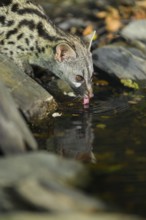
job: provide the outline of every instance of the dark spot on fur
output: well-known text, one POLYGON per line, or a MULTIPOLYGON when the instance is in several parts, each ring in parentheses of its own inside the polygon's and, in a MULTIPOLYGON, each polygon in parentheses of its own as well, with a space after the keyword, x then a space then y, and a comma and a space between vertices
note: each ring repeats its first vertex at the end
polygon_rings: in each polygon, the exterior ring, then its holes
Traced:
MULTIPOLYGON (((40 21, 37 26, 37 29, 39 36, 43 38, 44 39, 50 40, 51 41, 55 40, 55 37, 54 36, 50 36, 47 32, 48 31, 44 30, 43 25, 40 21)), ((57 39, 56 38, 56 40, 57 40, 57 39)))
POLYGON ((13 51, 10 51, 10 55, 13 55, 13 51))
POLYGON ((6 20, 5 16, 0 16, 0 23, 4 25, 5 23, 5 18, 6 20))
POLYGON ((9 27, 13 25, 14 23, 14 21, 13 20, 9 20, 8 22, 7 20, 7 26, 9 26, 9 27))
POLYGON ((33 20, 30 20, 25 19, 21 20, 18 26, 18 28, 20 28, 24 26, 27 26, 31 31, 35 28, 35 24, 33 20))
POLYGON ((9 26, 9 27, 14 24, 14 21, 12 20, 6 21, 6 17, 4 16, 0 16, 0 22, 2 25, 9 26))
POLYGON ((29 34, 29 38, 32 39, 35 37, 31 34, 30 36, 29 34))
POLYGON ((41 50, 42 53, 46 52, 45 51, 45 47, 42 47, 41 50))
POLYGON ((30 47, 30 50, 33 51, 34 51, 34 47, 30 47))
POLYGON ((12 44, 10 45, 16 44, 12 41, 9 41, 8 44, 12 44))
POLYGON ((25 49, 21 46, 18 46, 16 47, 22 51, 25 51, 25 49))
POLYGON ((38 53, 35 53, 36 57, 38 58, 39 57, 38 53))
POLYGON ((0 7, 7 6, 10 4, 12 4, 12 0, 0 0, 0 7))
POLYGON ((36 46, 36 49, 39 54, 41 51, 39 46, 38 41, 35 42, 36 46))
POLYGON ((19 5, 16 3, 12 5, 11 10, 12 12, 16 12, 19 8, 19 5))
POLYGON ((22 8, 24 9, 20 9, 16 12, 20 15, 30 14, 33 15, 34 14, 38 16, 39 17, 44 18, 42 19, 47 19, 46 15, 40 12, 39 10, 30 8, 22 8))
POLYGON ((0 43, 2 45, 4 45, 5 44, 4 40, 1 40, 0 43))
POLYGON ((17 40, 19 40, 23 37, 23 33, 22 33, 17 36, 17 40))
POLYGON ((8 31, 6 35, 6 39, 9 39, 11 35, 15 34, 19 31, 18 30, 16 27, 15 29, 8 31))
POLYGON ((25 41, 28 46, 29 46, 29 39, 27 38, 25 38, 25 41))

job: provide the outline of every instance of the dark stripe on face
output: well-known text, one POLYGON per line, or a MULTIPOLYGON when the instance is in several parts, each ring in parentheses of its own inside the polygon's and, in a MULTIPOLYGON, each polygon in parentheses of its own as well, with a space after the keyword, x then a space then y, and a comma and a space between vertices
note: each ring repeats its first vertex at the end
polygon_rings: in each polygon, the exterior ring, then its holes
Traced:
POLYGON ((16 27, 15 29, 8 31, 6 35, 6 39, 9 39, 11 35, 15 34, 19 31, 18 30, 16 27))
POLYGON ((18 28, 20 28, 24 26, 27 26, 31 31, 34 30, 35 26, 35 24, 33 20, 29 20, 25 19, 23 20, 21 20, 18 26, 18 28))
POLYGON ((37 15, 37 16, 47 20, 47 16, 39 11, 40 10, 29 8, 23 8, 25 9, 20 9, 16 12, 20 15, 24 15, 29 14, 33 15, 33 14, 37 15))

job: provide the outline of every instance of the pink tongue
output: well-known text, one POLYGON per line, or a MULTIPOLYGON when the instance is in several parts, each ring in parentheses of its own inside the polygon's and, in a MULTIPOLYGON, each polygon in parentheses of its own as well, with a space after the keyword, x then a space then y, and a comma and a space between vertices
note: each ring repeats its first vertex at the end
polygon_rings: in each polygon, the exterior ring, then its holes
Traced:
POLYGON ((89 97, 84 97, 83 101, 83 105, 88 105, 90 101, 89 97))

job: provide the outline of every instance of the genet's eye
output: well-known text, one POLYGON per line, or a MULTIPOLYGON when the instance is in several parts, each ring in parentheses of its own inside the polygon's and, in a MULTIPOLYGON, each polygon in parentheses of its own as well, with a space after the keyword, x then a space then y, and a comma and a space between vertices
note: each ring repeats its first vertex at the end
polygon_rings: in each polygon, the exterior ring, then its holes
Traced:
POLYGON ((84 77, 80 75, 76 75, 75 80, 76 78, 76 82, 80 82, 80 84, 83 80, 84 82, 84 77))

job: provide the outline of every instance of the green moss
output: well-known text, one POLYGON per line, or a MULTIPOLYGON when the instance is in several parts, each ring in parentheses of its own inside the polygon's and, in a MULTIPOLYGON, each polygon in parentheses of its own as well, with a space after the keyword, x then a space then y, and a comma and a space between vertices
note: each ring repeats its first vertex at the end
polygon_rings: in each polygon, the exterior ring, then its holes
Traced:
POLYGON ((137 89, 139 89, 139 85, 135 82, 130 79, 121 79, 120 82, 125 86, 131 88, 139 90, 137 89))

